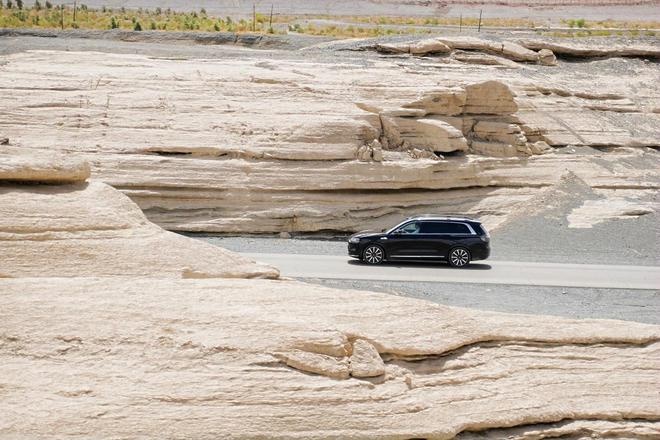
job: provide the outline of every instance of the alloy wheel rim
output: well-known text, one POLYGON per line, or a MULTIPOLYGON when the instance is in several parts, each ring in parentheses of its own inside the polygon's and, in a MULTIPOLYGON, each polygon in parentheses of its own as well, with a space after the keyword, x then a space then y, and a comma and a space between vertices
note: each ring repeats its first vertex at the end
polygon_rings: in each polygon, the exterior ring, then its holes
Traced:
POLYGON ((365 258, 367 262, 372 264, 380 262, 382 259, 382 251, 380 248, 373 246, 375 247, 369 247, 365 252, 365 258))
POLYGON ((468 263, 468 259, 469 257, 467 252, 463 249, 457 249, 452 252, 451 257, 451 261, 453 265, 458 266, 463 266, 468 263))

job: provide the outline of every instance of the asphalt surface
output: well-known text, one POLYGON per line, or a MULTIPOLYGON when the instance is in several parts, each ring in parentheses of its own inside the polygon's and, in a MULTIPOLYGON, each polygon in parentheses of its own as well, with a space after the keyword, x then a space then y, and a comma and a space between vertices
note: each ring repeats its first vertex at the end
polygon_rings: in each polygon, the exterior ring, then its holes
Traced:
POLYGON ((639 290, 532 286, 497 284, 405 282, 349 280, 307 278, 303 281, 334 288, 374 291, 426 300, 445 305, 508 313, 561 316, 576 319, 615 319, 660 325, 660 293, 656 290, 639 290))
POLYGON ((244 255, 255 260, 278 266, 283 277, 338 279, 399 281, 420 282, 448 282, 461 283, 478 281, 483 284, 501 284, 520 285, 613 288, 634 290, 639 289, 653 289, 660 285, 660 267, 646 266, 600 265, 544 263, 495 261, 489 262, 474 262, 462 269, 455 269, 445 264, 392 262, 376 266, 367 265, 345 256, 249 253, 244 255))

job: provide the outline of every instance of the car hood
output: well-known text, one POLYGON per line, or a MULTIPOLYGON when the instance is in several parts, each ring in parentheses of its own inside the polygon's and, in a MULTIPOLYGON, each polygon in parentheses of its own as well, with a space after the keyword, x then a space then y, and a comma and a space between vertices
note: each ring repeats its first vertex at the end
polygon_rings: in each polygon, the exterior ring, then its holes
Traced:
POLYGON ((374 230, 364 230, 366 231, 361 231, 354 234, 349 237, 349 239, 352 238, 357 238, 374 237, 384 235, 385 233, 374 230))

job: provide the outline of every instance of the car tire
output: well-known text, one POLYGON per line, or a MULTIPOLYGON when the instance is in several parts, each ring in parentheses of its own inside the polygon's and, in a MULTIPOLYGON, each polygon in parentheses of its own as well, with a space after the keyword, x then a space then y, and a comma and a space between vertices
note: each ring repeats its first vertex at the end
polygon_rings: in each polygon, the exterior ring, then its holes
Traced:
POLYGON ((383 247, 376 245, 372 244, 367 246, 363 252, 362 261, 367 264, 374 265, 380 264, 384 261, 385 257, 385 253, 383 247))
POLYGON ((465 248, 461 247, 456 247, 451 250, 449 254, 448 259, 449 264, 453 267, 459 268, 467 266, 470 262, 471 258, 469 251, 465 248))

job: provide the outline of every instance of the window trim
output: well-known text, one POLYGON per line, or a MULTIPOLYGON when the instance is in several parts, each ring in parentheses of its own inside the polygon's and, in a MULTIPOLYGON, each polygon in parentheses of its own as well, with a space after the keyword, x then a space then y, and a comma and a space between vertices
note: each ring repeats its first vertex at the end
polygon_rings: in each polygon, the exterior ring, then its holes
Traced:
POLYGON ((407 220, 397 225, 389 231, 387 233, 388 235, 404 227, 408 224, 417 222, 422 224, 426 222, 436 222, 456 224, 465 225, 468 229, 470 233, 429 233, 407 234, 400 234, 403 235, 467 235, 476 236, 478 235, 474 229, 469 223, 457 221, 448 220, 432 219, 418 219, 414 220, 407 220))

